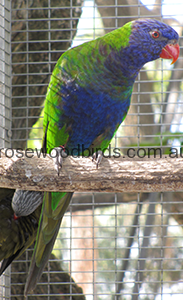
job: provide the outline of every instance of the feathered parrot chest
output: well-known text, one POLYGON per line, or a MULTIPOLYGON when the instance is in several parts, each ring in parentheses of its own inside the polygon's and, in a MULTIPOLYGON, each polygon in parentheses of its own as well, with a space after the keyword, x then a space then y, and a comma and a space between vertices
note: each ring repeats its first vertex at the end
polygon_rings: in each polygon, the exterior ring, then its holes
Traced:
POLYGON ((76 81, 70 81, 65 85, 61 85, 60 93, 62 96, 62 100, 57 107, 62 113, 60 116, 58 123, 59 128, 62 128, 66 123, 66 127, 69 133, 69 139, 66 147, 72 148, 75 147, 79 144, 84 144, 85 147, 90 147, 97 137, 103 134, 103 138, 109 143, 115 131, 126 115, 129 107, 132 90, 132 86, 124 89, 122 85, 115 85, 108 80, 108 81, 101 77, 101 81, 94 78, 90 83, 86 85, 80 84, 76 81))

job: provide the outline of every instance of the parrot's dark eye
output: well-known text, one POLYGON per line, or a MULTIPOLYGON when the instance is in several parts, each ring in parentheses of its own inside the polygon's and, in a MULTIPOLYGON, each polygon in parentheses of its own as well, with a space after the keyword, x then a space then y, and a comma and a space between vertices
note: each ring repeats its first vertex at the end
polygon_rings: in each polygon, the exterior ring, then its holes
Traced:
POLYGON ((153 31, 152 33, 151 31, 151 36, 155 39, 159 38, 160 34, 158 31, 153 31))

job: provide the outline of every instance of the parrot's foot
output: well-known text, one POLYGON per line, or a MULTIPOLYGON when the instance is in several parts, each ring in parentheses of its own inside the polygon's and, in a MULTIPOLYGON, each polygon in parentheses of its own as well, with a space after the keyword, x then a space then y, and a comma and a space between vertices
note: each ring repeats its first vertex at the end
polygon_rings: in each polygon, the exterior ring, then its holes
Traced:
POLYGON ((55 166, 54 166, 57 172, 58 176, 59 176, 61 168, 62 168, 63 160, 63 159, 67 157, 67 153, 65 152, 65 148, 62 146, 58 147, 56 147, 52 150, 50 154, 53 159, 55 166))
POLYGON ((98 165, 101 163, 103 155, 103 152, 100 150, 96 152, 92 155, 92 161, 96 163, 96 167, 98 170, 98 165))

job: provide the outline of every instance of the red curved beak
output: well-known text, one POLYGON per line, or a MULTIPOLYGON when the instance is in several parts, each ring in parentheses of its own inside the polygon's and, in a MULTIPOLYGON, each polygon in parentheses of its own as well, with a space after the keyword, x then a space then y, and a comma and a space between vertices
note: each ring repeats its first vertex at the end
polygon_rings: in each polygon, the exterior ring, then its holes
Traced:
POLYGON ((168 59, 172 59, 172 63, 171 64, 175 63, 177 60, 179 56, 180 50, 178 43, 176 44, 167 44, 163 49, 160 55, 161 58, 168 59))

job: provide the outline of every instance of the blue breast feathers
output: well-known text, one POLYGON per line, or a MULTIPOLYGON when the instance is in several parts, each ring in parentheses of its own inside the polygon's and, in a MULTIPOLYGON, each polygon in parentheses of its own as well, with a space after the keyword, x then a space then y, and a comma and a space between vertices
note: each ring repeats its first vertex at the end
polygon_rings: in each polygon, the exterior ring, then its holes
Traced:
POLYGON ((97 93, 91 89, 86 89, 78 86, 74 88, 68 87, 62 87, 61 91, 62 97, 62 111, 63 113, 60 117, 59 128, 62 128, 65 124, 68 129, 69 133, 69 138, 68 142, 66 146, 70 151, 74 148, 80 145, 84 144, 84 147, 88 148, 98 136, 106 132, 105 138, 110 142, 111 138, 112 138, 117 126, 121 123, 128 110, 130 104, 131 90, 127 96, 126 94, 126 99, 120 99, 123 101, 119 101, 119 94, 118 96, 118 100, 115 99, 114 95, 106 94, 102 92, 98 91, 97 93))

